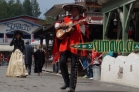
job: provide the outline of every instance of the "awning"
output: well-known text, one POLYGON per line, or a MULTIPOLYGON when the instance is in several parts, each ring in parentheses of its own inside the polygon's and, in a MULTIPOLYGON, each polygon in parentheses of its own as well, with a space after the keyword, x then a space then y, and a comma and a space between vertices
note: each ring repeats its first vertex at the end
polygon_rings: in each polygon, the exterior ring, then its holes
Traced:
POLYGON ((42 27, 37 29, 32 32, 32 34, 41 35, 45 35, 45 33, 49 33, 47 32, 52 33, 54 32, 53 27, 54 27, 54 23, 50 24, 47 24, 44 28, 42 27))
POLYGON ((12 51, 14 47, 15 46, 5 45, 0 45, 0 51, 12 51))
POLYGON ((37 29, 32 32, 32 34, 36 34, 38 31, 43 30, 43 27, 41 27, 37 29))

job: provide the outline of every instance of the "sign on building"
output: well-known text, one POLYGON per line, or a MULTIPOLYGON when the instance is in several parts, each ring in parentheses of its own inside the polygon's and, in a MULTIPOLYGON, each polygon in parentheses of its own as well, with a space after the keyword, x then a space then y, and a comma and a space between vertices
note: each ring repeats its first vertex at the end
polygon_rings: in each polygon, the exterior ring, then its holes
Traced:
POLYGON ((4 22, 1 22, 0 24, 0 28, 1 32, 0 30, 1 33, 6 33, 11 32, 16 30, 20 30, 27 33, 31 34, 32 32, 40 27, 40 25, 27 21, 23 19, 17 19, 8 21, 4 22))

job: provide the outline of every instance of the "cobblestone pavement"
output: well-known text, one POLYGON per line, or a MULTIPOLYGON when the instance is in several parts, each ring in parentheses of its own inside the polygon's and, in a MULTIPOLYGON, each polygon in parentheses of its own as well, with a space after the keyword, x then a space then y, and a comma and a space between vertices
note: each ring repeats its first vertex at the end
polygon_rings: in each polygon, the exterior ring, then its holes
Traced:
MULTIPOLYGON (((59 89, 62 84, 63 86, 63 80, 61 76, 62 75, 58 75, 49 73, 42 73, 41 76, 37 76, 37 74, 32 73, 32 75, 31 75, 26 78, 16 78, 6 77, 5 75, 7 66, 0 66, 0 92, 67 92, 68 89, 67 89, 64 91, 62 91, 59 89)), ((139 89, 134 88, 130 87, 123 86, 115 84, 100 82, 101 81, 97 81, 86 79, 84 79, 80 77, 78 77, 78 81, 77 85, 76 92, 122 92, 120 91, 129 92, 139 92, 139 89)))

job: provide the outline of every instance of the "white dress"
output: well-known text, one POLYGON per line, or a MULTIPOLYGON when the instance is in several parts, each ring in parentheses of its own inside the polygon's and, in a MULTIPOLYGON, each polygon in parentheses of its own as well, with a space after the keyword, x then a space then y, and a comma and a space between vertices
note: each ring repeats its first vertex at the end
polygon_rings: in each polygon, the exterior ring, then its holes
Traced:
POLYGON ((28 73, 25 67, 24 58, 23 53, 18 49, 16 49, 12 54, 10 59, 9 62, 9 63, 6 74, 7 77, 23 77, 28 75, 28 73))

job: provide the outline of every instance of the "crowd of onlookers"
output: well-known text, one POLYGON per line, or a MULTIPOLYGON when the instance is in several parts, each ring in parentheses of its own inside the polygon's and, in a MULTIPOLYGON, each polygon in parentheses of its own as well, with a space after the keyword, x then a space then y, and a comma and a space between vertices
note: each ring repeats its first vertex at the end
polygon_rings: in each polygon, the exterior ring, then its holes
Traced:
POLYGON ((0 55, 0 65, 8 65, 10 57, 10 55, 3 55, 1 52, 0 55))
POLYGON ((90 51, 87 57, 80 57, 80 59, 79 60, 82 65, 82 66, 86 73, 85 72, 85 76, 82 77, 85 78, 93 79, 93 69, 92 71, 93 67, 94 66, 101 66, 102 60, 104 57, 108 55, 116 58, 118 55, 121 55, 120 51, 119 53, 109 52, 101 53, 94 51, 96 50, 91 50, 93 51, 90 51))

